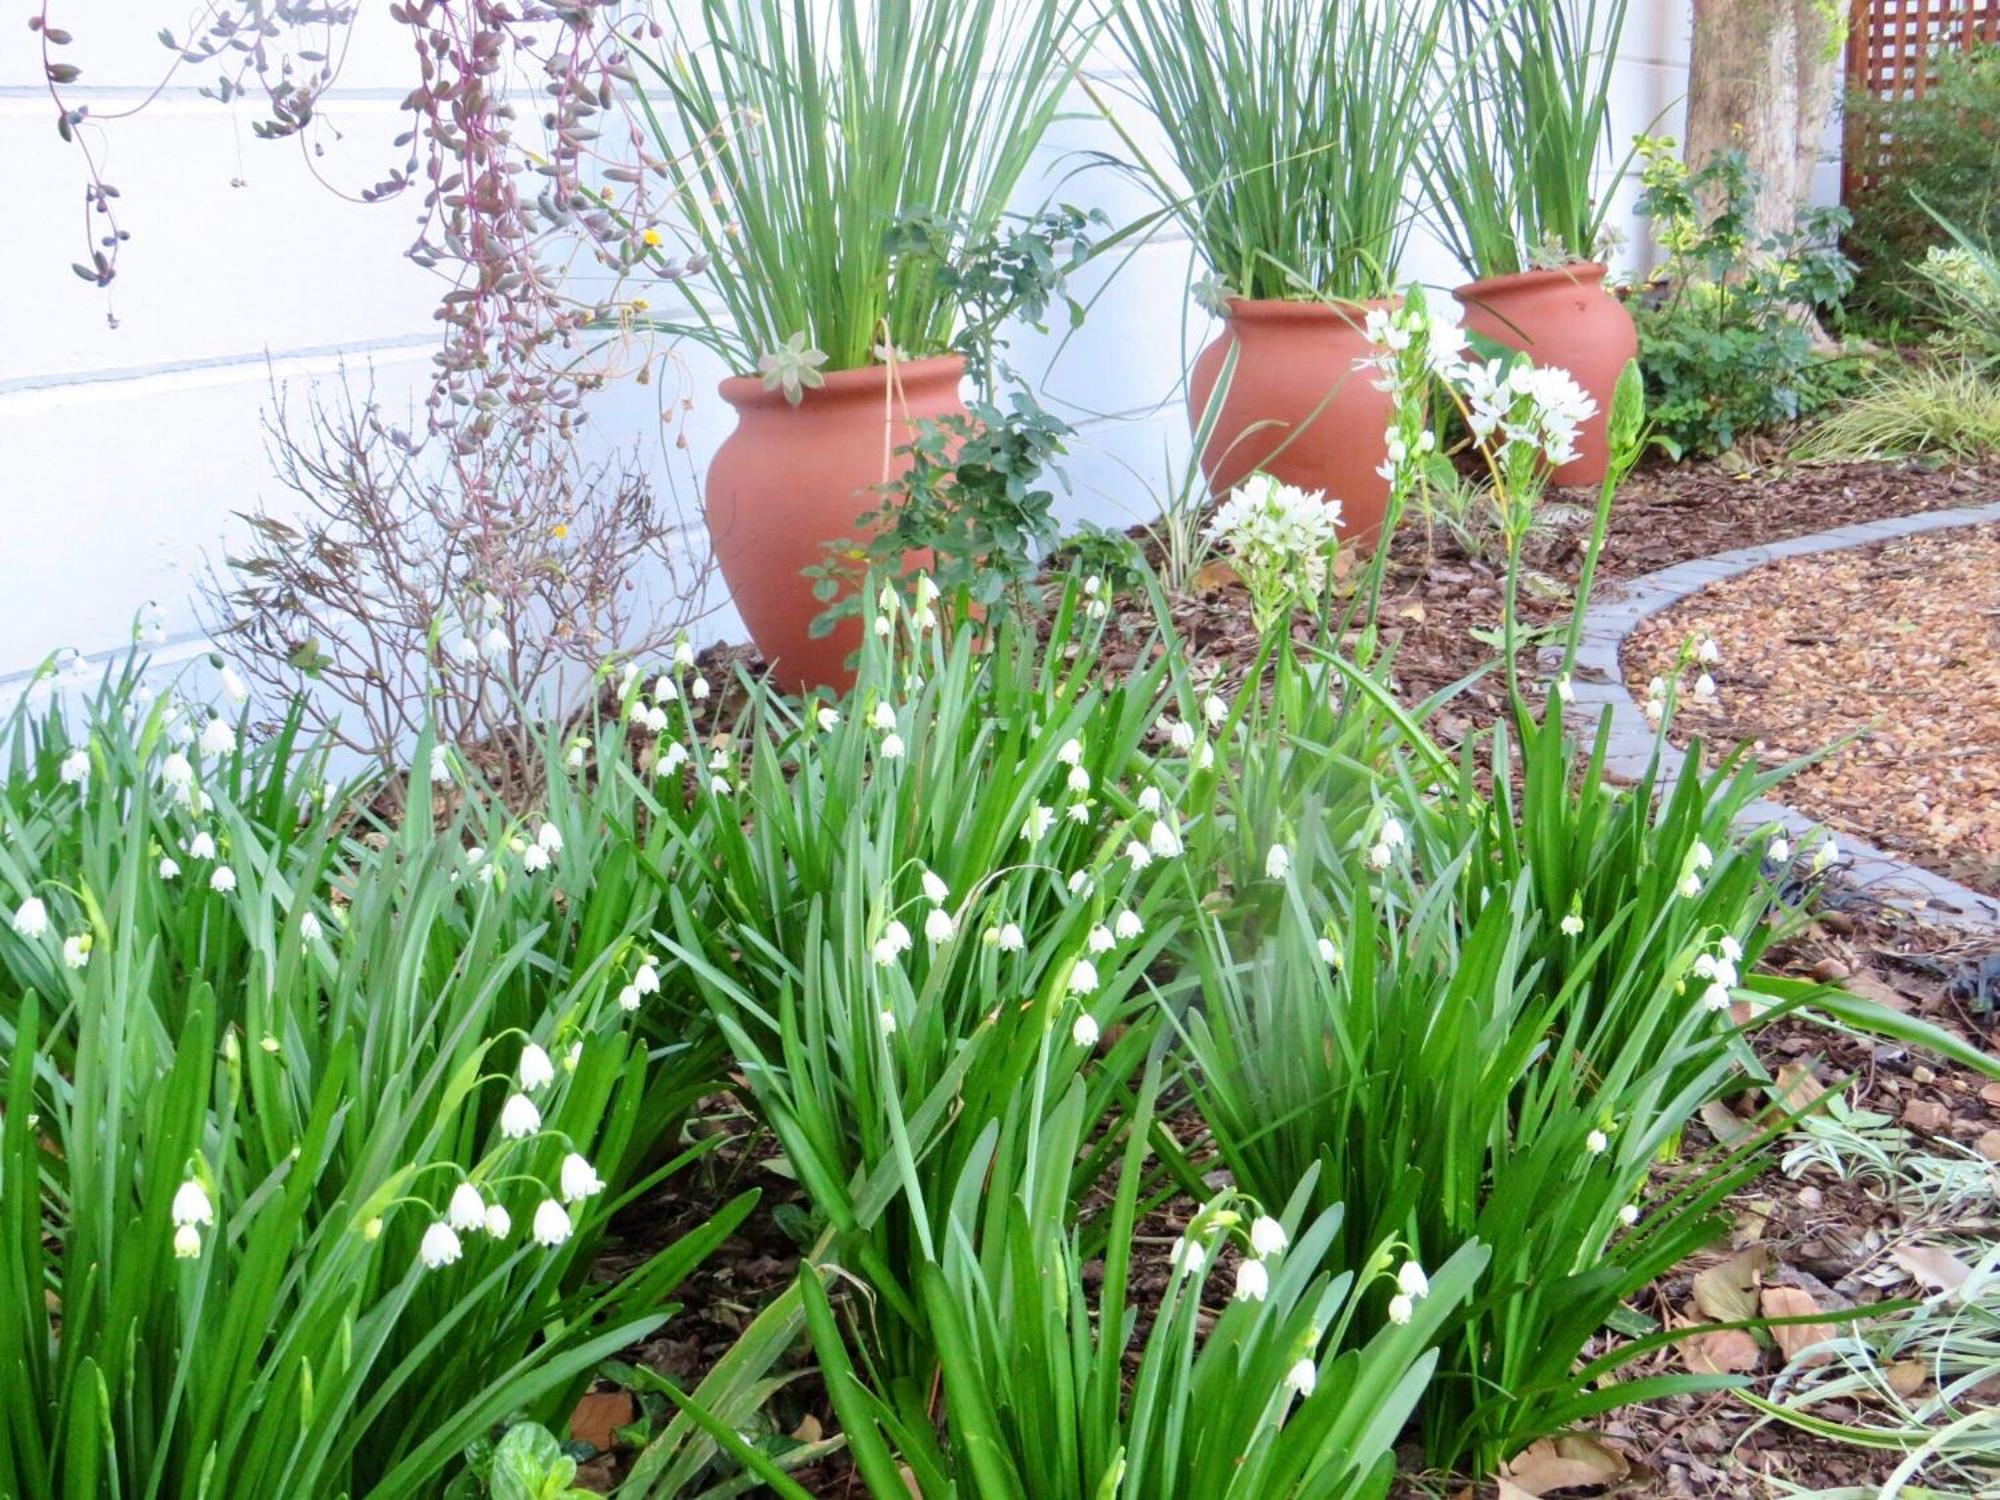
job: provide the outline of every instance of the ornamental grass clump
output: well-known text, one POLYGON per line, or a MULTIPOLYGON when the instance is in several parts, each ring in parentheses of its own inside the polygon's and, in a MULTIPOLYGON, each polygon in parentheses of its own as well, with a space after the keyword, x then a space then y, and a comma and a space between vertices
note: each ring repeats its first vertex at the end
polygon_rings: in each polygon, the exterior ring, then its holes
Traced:
MULTIPOLYGON (((1053 1092, 1089 1062, 1092 1112, 1112 1112, 1148 1041, 1130 1022, 1152 1012, 1139 980, 1173 934, 1186 822, 1149 752, 1168 668, 1162 660, 1110 686, 1098 682, 1097 623, 1072 584, 1043 644, 1030 624, 1004 617, 992 647, 976 648, 970 625, 951 633, 883 588, 848 700, 797 707, 758 684, 734 733, 747 769, 723 796, 730 810, 707 830, 722 921, 707 921, 676 887, 663 891, 662 949, 705 999, 733 1053, 751 1104, 777 1137, 842 1265, 865 1277, 874 1295, 856 1309, 865 1356, 897 1398, 917 1401, 935 1366, 934 1325, 920 1306, 912 1268, 937 1257, 962 1165, 989 1122, 1013 1121, 1045 1055, 1053 1092)), ((1072 1164, 1068 1203, 1105 1172, 1106 1159, 1090 1152, 1072 1164)), ((1170 734, 1162 759, 1182 756, 1170 734)))
POLYGON ((1599 259, 1606 251, 1606 220, 1614 200, 1601 184, 1619 180, 1632 157, 1615 161, 1609 148, 1611 92, 1628 0, 1470 0, 1454 8, 1446 53, 1452 60, 1447 107, 1437 115, 1420 160, 1436 228, 1462 264, 1481 279, 1599 259))
POLYGON ((1394 1444, 1430 1374, 1436 1330, 1472 1291, 1485 1251, 1470 1245, 1429 1275, 1392 1242, 1349 1271, 1322 1269, 1343 1225, 1340 1209, 1314 1210, 1312 1172, 1269 1213, 1242 1193, 1226 1189, 1203 1202, 1171 1249, 1139 1238, 1159 1078, 1157 1061, 1137 1087, 1134 1111, 1124 1123, 1115 1197, 1102 1217, 1072 1229, 1065 1198, 1072 1160, 1095 1146, 1092 1107, 1083 1081, 1022 1101, 1031 1122, 1020 1131, 989 1125, 960 1178, 939 1255, 915 1273, 941 1349, 943 1428, 871 1387, 853 1361, 815 1278, 805 1277, 816 1349, 868 1494, 879 1500, 968 1494, 1038 1500, 1092 1500, 1111 1493, 1140 1500, 1278 1500, 1385 1496, 1395 1472, 1394 1444), (1130 1293, 1151 1254, 1166 1259, 1166 1289, 1142 1337, 1130 1293), (1102 1280, 1086 1280, 1085 1267, 1102 1257, 1102 1280))
POLYGON ((616 972, 638 939, 651 885, 574 863, 616 811, 616 793, 583 791, 528 827, 481 798, 436 830, 427 778, 413 777, 406 823, 371 830, 363 806, 324 786, 320 757, 210 718, 186 751, 173 746, 195 721, 172 694, 146 704, 132 669, 75 718, 90 774, 65 780, 70 728, 19 707, 6 729, 14 771, 0 796, 0 889, 13 916, 0 930, 0 1215, 9 1227, 0 1261, 0 1348, 16 1382, 0 1437, 0 1492, 40 1495, 179 1494, 194 1480, 229 1493, 423 1495, 450 1479, 468 1446, 513 1416, 560 1422, 602 1358, 660 1326, 671 1289, 751 1208, 747 1193, 613 1283, 589 1275, 617 1207, 696 1156, 675 1141, 689 1103, 712 1079, 713 1047, 694 1037, 656 1053, 616 1002, 616 972))
POLYGON ((1080 0, 839 0, 795 7, 778 0, 702 0, 696 20, 676 20, 672 53, 656 57, 637 47, 636 107, 653 136, 641 166, 668 175, 678 222, 646 227, 642 267, 670 271, 687 253, 699 257, 701 276, 673 280, 689 311, 658 325, 714 347, 740 373, 758 372, 795 402, 828 373, 945 352, 962 300, 931 255, 893 253, 890 229, 912 219, 952 225, 961 244, 980 247, 992 238, 1084 51, 1071 32, 1080 0))
MULTIPOLYGON (((1252 812, 1268 820, 1233 842, 1233 901, 1209 903, 1192 922, 1197 1004, 1161 986, 1162 1006, 1184 1038, 1186 1082, 1239 1191, 1272 1202, 1311 1180, 1316 1204, 1345 1214, 1329 1265, 1357 1267, 1398 1236, 1425 1265, 1480 1244, 1491 1256, 1477 1289, 1440 1329, 1437 1371, 1417 1409, 1428 1464, 1484 1474, 1534 1439, 1624 1403, 1725 1382, 1719 1377, 1613 1378, 1667 1339, 1621 1310, 1624 1300, 1727 1227, 1716 1208, 1757 1166, 1757 1138, 1682 1162, 1681 1132, 1706 1101, 1766 1076, 1744 1039, 1746 1028, 1784 1013, 1817 1011, 1987 1067, 1974 1051, 1935 1028, 1828 991, 1748 973, 1759 952, 1783 926, 1782 859, 1767 832, 1742 836, 1739 816, 1783 774, 1756 774, 1735 757, 1707 770, 1696 748, 1669 783, 1656 767, 1632 787, 1604 779, 1608 727, 1581 744, 1562 721, 1583 604, 1564 637, 1545 708, 1532 706, 1521 683, 1515 574, 1537 500, 1587 411, 1561 373, 1464 359, 1415 298, 1374 322, 1377 368, 1400 402, 1390 461, 1392 513, 1425 479, 1422 417, 1439 391, 1465 420, 1508 539, 1509 583, 1502 600, 1508 711, 1485 752, 1447 753, 1389 690, 1390 658, 1353 662, 1321 641, 1279 647, 1278 689, 1327 670, 1341 690, 1231 750, 1247 787, 1310 767, 1293 796, 1219 798, 1217 827, 1252 812)), ((1609 416, 1613 455, 1587 546, 1579 597, 1586 599, 1617 486, 1643 441, 1639 378, 1628 368, 1609 416)), ((1703 693, 1712 654, 1691 642, 1681 667, 1703 693)), ((1662 736, 1678 688, 1662 684, 1662 736)))
POLYGON ((1106 8, 1107 26, 1132 75, 1131 94, 1157 119, 1172 157, 1172 175, 1127 136, 1143 172, 1185 223, 1209 269, 1229 295, 1255 299, 1374 299, 1388 294, 1412 223, 1403 192, 1437 108, 1436 72, 1447 7, 1436 0, 1390 0, 1368 5, 1327 5, 1318 0, 1131 0, 1106 8))

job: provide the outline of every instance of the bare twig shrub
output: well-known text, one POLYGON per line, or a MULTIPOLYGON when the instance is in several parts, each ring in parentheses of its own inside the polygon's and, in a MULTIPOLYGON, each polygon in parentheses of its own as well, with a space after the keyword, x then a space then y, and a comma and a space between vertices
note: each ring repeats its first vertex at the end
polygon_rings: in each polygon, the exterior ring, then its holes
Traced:
POLYGON ((607 662, 662 652, 696 618, 707 569, 706 553, 692 554, 676 508, 662 503, 632 453, 590 463, 579 450, 575 427, 530 416, 492 430, 476 451, 416 438, 386 422, 372 397, 343 380, 337 400, 312 394, 300 419, 278 392, 266 424, 274 472, 299 505, 240 514, 248 544, 207 575, 203 602, 214 637, 234 646, 245 674, 280 696, 304 695, 310 726, 392 769, 403 763, 428 719, 445 749, 435 774, 452 774, 468 755, 510 795, 530 796, 531 741, 549 719, 574 712, 607 662))

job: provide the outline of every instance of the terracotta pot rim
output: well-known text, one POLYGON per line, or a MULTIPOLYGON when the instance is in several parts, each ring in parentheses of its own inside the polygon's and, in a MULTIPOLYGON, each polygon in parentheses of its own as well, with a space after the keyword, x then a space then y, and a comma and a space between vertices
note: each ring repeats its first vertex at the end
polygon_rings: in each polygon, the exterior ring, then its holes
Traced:
POLYGON ((1454 290, 1454 296, 1463 299, 1469 294, 1490 295, 1494 293, 1539 287, 1559 282, 1581 285, 1601 284, 1609 273, 1608 267, 1600 262, 1586 261, 1555 268, 1543 268, 1478 279, 1461 285, 1454 290))
MULTIPOLYGON (((823 372, 823 385, 805 390, 804 403, 843 402, 862 397, 880 400, 890 366, 879 364, 855 369, 823 372)), ((927 387, 947 382, 954 387, 964 378, 965 362, 960 355, 946 354, 896 362, 895 368, 900 382, 906 386, 927 387)), ((775 405, 789 406, 781 388, 766 389, 761 374, 727 376, 717 387, 720 397, 736 408, 775 405)))
POLYGON ((1254 299, 1231 297, 1226 300, 1226 321, 1334 323, 1358 328, 1363 316, 1369 311, 1398 305, 1402 299, 1397 295, 1388 298, 1332 302, 1271 298, 1254 299))

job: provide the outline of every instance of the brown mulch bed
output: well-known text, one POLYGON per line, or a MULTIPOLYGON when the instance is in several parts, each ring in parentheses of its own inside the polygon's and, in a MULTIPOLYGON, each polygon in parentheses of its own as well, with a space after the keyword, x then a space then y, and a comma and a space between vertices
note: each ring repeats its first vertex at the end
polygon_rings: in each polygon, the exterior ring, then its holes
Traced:
MULTIPOLYGON (((1719 551, 1888 516, 1981 503, 2000 496, 2000 465, 1934 470, 1910 462, 1768 470, 1738 478, 1711 466, 1646 468, 1620 494, 1598 579, 1602 585, 1719 551)), ((1614 1492, 1634 1496, 1768 1498, 1776 1481, 1808 1488, 1879 1485, 1896 1458, 1770 1426, 1728 1393, 1653 1402, 1612 1413, 1602 1436, 1631 1468, 1614 1492)), ((701 1165, 701 1182, 674 1184, 628 1214, 635 1237, 673 1236, 681 1217, 754 1182, 766 1192, 762 1205, 676 1296, 684 1307, 636 1356, 690 1386, 796 1271, 796 1237, 782 1223, 805 1207, 793 1184, 759 1165, 769 1143, 749 1135, 701 1165)), ((1833 885, 1821 918, 1770 956, 1780 972, 1844 981, 1861 993, 1949 1026, 1995 1051, 1993 1000, 2000 997, 2000 933, 1989 938, 1924 926, 1833 885)), ((1754 1251, 1763 1258, 1762 1285, 1801 1289, 1830 1309, 1861 1288, 1848 1279, 1881 1262, 1913 1226, 1874 1189, 1815 1170, 1794 1181, 1772 1166, 1733 1202, 1736 1226, 1728 1244, 1665 1278, 1640 1301, 1648 1313, 1690 1322, 1693 1274, 1729 1256, 1754 1251)), ((1395 651, 1398 691, 1411 703, 1494 665, 1495 649, 1472 634, 1498 628, 1501 563, 1412 523, 1396 541, 1382 620, 1395 651)), ((1961 1069, 1929 1063, 1901 1047, 1791 1026, 1765 1034, 1765 1055, 1904 1123, 1914 1144, 2000 1156, 2000 1091, 1961 1069)), ((1523 606, 1531 625, 1566 619, 1589 525, 1584 496, 1552 497, 1550 520, 1530 544, 1537 585, 1523 606)), ((1222 677, 1239 676, 1254 656, 1255 642, 1238 592, 1225 587, 1178 601, 1176 619, 1195 651, 1222 677)), ((773 1401, 773 1427, 808 1438, 835 1427, 806 1350, 793 1357, 802 1375, 773 1401)), ((1474 731, 1498 717, 1501 695, 1490 677, 1461 693, 1432 725, 1447 738, 1474 731)), ((799 1475, 810 1493, 834 1498, 862 1493, 841 1455, 799 1475)), ((711 680, 726 685, 735 666, 757 666, 747 647, 714 647, 703 660, 711 680)), ((1142 1234, 1165 1254, 1186 1205, 1168 1204, 1142 1234)), ((1763 1347, 1748 1373, 1766 1389, 1782 1360, 1763 1347)), ((1682 1354, 1664 1350, 1636 1374, 1684 1370, 1682 1354)), ((1459 1486, 1428 1479, 1407 1487, 1410 1495, 1458 1494, 1459 1486)), ((1135 649, 1151 633, 1152 619, 1133 613, 1126 636, 1135 649)), ((730 718, 727 687, 710 706, 712 723, 730 718)), ((591 1467, 600 1484, 618 1473, 616 1455, 591 1467)), ((1875 1296, 1911 1294, 1908 1281, 1873 1290, 1875 1296)), ((1690 1126, 1690 1151, 1706 1143, 1700 1123, 1690 1126)), ((716 1128, 742 1129, 740 1115, 716 1128)))
POLYGON ((1787 560, 1720 582, 1646 622, 1626 645, 1627 681, 1641 684, 1670 671, 1684 638, 1714 639, 1722 659, 1712 670, 1719 694, 1711 700, 1683 697, 1674 738, 1752 744, 1761 762, 1775 765, 1843 743, 1785 783, 1787 804, 1984 892, 2000 894, 2000 524, 1925 535, 1855 550, 1787 560))

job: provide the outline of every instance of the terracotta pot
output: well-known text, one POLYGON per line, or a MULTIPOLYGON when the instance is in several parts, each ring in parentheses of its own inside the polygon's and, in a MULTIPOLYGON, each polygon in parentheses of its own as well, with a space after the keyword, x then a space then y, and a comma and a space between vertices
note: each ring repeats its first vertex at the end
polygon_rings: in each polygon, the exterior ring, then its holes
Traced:
POLYGON ((1587 263, 1484 279, 1459 288, 1454 295, 1465 308, 1464 328, 1526 353, 1539 365, 1563 368, 1596 403, 1597 411, 1578 433, 1578 458, 1557 468, 1553 477, 1557 484, 1595 486, 1603 480, 1610 459, 1606 431, 1610 405, 1620 373, 1637 352, 1637 335, 1631 318, 1622 303, 1603 288, 1606 266, 1587 263))
POLYGON ((1230 299, 1224 332, 1198 355, 1189 379, 1190 420, 1198 428, 1233 342, 1241 351, 1201 465, 1212 490, 1220 497, 1259 468, 1292 485, 1321 492, 1342 504, 1341 531, 1344 541, 1368 542, 1379 528, 1388 498, 1388 482, 1375 472, 1386 460, 1385 434, 1394 413, 1391 394, 1376 389, 1372 372, 1356 369, 1356 361, 1370 351, 1362 326, 1368 308, 1385 303, 1330 305, 1309 302, 1230 299))
POLYGON ((845 660, 860 644, 860 621, 849 619, 829 635, 812 638, 809 623, 825 609, 802 570, 826 562, 826 544, 841 538, 863 539, 856 518, 879 507, 881 486, 908 469, 908 458, 895 452, 912 442, 918 421, 967 415, 960 393, 964 361, 950 355, 898 364, 893 391, 885 367, 833 372, 795 406, 752 375, 723 380, 719 394, 737 411, 738 425, 717 451, 707 474, 706 515, 715 557, 751 638, 789 692, 820 686, 843 690, 853 682, 845 660))

